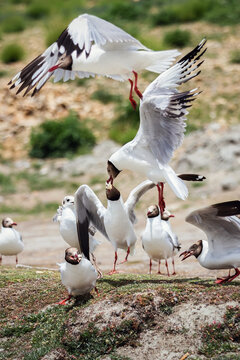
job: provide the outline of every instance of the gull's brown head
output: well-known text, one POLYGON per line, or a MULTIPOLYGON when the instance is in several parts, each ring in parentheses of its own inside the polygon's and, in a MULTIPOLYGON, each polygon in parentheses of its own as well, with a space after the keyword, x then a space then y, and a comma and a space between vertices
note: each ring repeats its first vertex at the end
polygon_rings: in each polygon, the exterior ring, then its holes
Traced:
POLYGON ((108 178, 107 183, 111 183, 112 184, 114 179, 116 178, 121 171, 122 170, 117 169, 114 165, 113 163, 108 160, 107 165, 107 171, 109 176, 109 180, 108 178))
POLYGON ((56 64, 53 66, 47 71, 52 72, 55 70, 59 68, 61 69, 68 70, 72 70, 72 56, 70 55, 66 55, 66 53, 64 53, 64 54, 60 56, 56 64))
POLYGON ((152 205, 148 207, 147 213, 147 217, 149 218, 153 218, 159 215, 160 213, 158 205, 152 205))
POLYGON ((65 249, 65 260, 69 263, 75 265, 79 264, 82 259, 82 255, 78 249, 73 247, 72 247, 65 249))
POLYGON ((17 223, 13 221, 10 217, 6 217, 4 218, 3 218, 2 222, 2 226, 6 228, 12 228, 12 226, 17 225, 17 223))
POLYGON ((168 218, 174 217, 175 217, 175 216, 171 214, 168 210, 165 209, 163 212, 162 216, 161 217, 162 220, 168 221, 170 219, 168 218))
POLYGON ((112 182, 106 182, 106 196, 108 200, 115 201, 119 200, 121 194, 120 193, 111 183, 112 182))
POLYGON ((196 258, 201 254, 203 245, 201 239, 194 244, 191 246, 190 246, 188 250, 183 252, 179 255, 179 257, 183 256, 182 261, 191 256, 195 256, 196 258))

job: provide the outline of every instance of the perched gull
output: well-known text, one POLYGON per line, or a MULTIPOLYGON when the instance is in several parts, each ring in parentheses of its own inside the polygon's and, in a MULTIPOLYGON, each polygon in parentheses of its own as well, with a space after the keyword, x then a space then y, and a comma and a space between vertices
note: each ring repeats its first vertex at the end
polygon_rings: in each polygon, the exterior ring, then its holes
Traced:
POLYGON ((147 48, 136 39, 118 27, 104 20, 92 15, 87 14, 83 14, 74 19, 62 33, 56 41, 40 55, 31 62, 12 79, 9 84, 13 88, 19 86, 18 93, 25 89, 24 96, 33 88, 32 96, 37 93, 51 76, 54 75, 54 82, 61 80, 65 81, 72 80, 76 77, 83 78, 98 75, 106 76, 115 80, 122 81, 129 79, 131 85, 131 89, 129 98, 134 108, 137 106, 132 96, 133 86, 136 93, 141 97, 142 95, 137 86, 137 72, 144 69, 154 72, 160 73, 167 69, 176 57, 180 54, 177 50, 161 51, 156 52, 147 48), (130 77, 134 74, 135 81, 134 85, 130 77))
MULTIPOLYGON (((107 169, 109 176, 108 182, 112 182, 121 170, 128 169, 140 173, 156 184, 158 185, 159 193, 162 193, 163 183, 167 182, 178 197, 184 200, 188 194, 187 188, 181 179, 176 175, 174 171, 168 164, 174 152, 181 144, 184 136, 186 115, 188 114, 186 108, 191 106, 191 103, 199 93, 196 89, 189 91, 185 91, 181 93, 176 90, 178 86, 197 76, 201 71, 194 72, 203 63, 198 61, 205 51, 203 48, 206 41, 204 39, 200 44, 185 56, 176 64, 157 77, 147 88, 144 93, 140 105, 140 127, 134 139, 120 148, 109 158, 107 169)), ((165 208, 160 202, 161 214, 165 208)))
POLYGON ((17 255, 24 250, 24 245, 20 233, 13 228, 13 226, 17 225, 11 218, 7 217, 2 220, 2 226, 0 234, 0 265, 2 261, 2 255, 7 256, 11 256, 15 255, 16 257, 16 264, 18 263, 18 259, 17 255))
POLYGON ((165 265, 167 270, 168 277, 170 275, 169 272, 167 259, 171 257, 172 258, 173 272, 172 276, 176 274, 175 269, 174 259, 174 255, 180 250, 180 245, 177 237, 173 232, 170 225, 169 218, 175 215, 171 215, 169 211, 165 210, 161 216, 160 210, 158 205, 153 205, 148 208, 147 215, 147 221, 146 226, 141 236, 143 249, 144 249, 150 258, 149 268, 149 272, 151 275, 152 264, 152 260, 158 261, 158 274, 161 274, 160 269, 160 264, 162 259, 166 260, 165 261, 165 265))
POLYGON ((58 303, 64 305, 72 296, 74 297, 88 293, 94 288, 97 292, 96 285, 96 281, 98 276, 97 272, 89 260, 82 256, 77 248, 72 247, 65 250, 65 262, 60 264, 59 264, 61 276, 62 284, 67 288, 69 296, 65 299, 58 303))
MULTIPOLYGON (((60 233, 62 237, 71 247, 80 248, 77 230, 76 219, 76 213, 74 201, 74 196, 69 195, 65 196, 62 202, 62 206, 59 207, 56 214, 54 215, 53 220, 55 222, 59 222, 59 227, 60 233)), ((102 274, 97 265, 95 256, 94 255, 94 251, 100 243, 94 236, 96 231, 93 226, 90 226, 88 230, 89 234, 89 250, 94 264, 101 278, 102 274)))
POLYGON ((182 260, 194 255, 202 266, 208 269, 235 269, 235 274, 230 277, 230 271, 228 276, 224 278, 218 278, 215 282, 219 284, 231 281, 240 274, 238 267, 240 266, 240 218, 235 215, 240 215, 240 201, 236 200, 212 205, 208 207, 194 211, 187 216, 186 221, 196 226, 206 233, 207 237, 207 240, 199 240, 179 256, 183 256, 182 260))
POLYGON ((134 207, 144 193, 155 186, 151 181, 148 180, 143 182, 131 191, 125 203, 124 204, 120 193, 112 184, 106 184, 107 207, 106 209, 93 191, 86 185, 80 186, 75 195, 76 208, 77 214, 77 225, 81 248, 86 257, 88 256, 88 237, 89 239, 88 228, 90 223, 100 231, 112 244, 115 252, 115 257, 113 269, 110 273, 112 274, 116 272, 117 255, 117 251, 119 248, 127 251, 127 252, 124 262, 127 261, 129 253, 131 254, 134 250, 137 238, 134 229, 133 224, 136 219, 134 211, 134 207))

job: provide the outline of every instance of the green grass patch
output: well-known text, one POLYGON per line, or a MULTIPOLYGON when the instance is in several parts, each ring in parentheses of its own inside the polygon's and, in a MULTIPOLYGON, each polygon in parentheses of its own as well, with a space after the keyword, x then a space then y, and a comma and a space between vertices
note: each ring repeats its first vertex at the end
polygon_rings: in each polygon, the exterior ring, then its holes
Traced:
POLYGON ((20 32, 24 30, 26 26, 26 22, 24 21, 23 17, 17 16, 10 16, 12 17, 8 17, 1 25, 1 28, 4 33, 13 33, 20 32))
POLYGON ((1 53, 1 59, 5 64, 16 62, 22 60, 24 57, 24 51, 22 47, 20 45, 12 43, 13 44, 9 44, 4 47, 1 53))
POLYGON ((240 50, 235 50, 231 52, 230 55, 230 62, 234 64, 240 64, 240 50))
POLYGON ((12 179, 12 177, 11 175, 7 175, 0 173, 0 193, 3 194, 7 194, 14 193, 16 190, 15 185, 12 179))
POLYGON ((5 204, 0 205, 0 214, 5 214, 9 213, 13 214, 30 215, 45 213, 46 214, 52 214, 55 212, 59 205, 58 203, 48 202, 44 203, 40 202, 34 206, 30 208, 26 208, 22 206, 9 205, 5 205, 5 204))
POLYGON ((17 181, 21 180, 25 180, 27 183, 28 187, 31 191, 40 190, 46 190, 56 188, 60 188, 64 186, 65 182, 54 179, 52 179, 46 176, 42 175, 38 174, 40 173, 21 172, 17 174, 16 175, 16 179, 17 181))
POLYGON ((102 87, 99 88, 99 89, 94 92, 91 96, 92 101, 93 100, 97 100, 104 104, 107 104, 113 102, 118 103, 122 101, 122 97, 120 95, 116 95, 109 92, 109 91, 102 87))
POLYGON ((204 355, 212 359, 213 355, 215 360, 216 354, 225 354, 233 351, 240 350, 240 309, 237 305, 236 307, 228 307, 225 314, 223 323, 214 323, 207 326, 202 329, 202 337, 203 345, 199 351, 199 353, 204 355))
POLYGON ((27 9, 27 14, 30 18, 35 20, 40 19, 49 15, 50 13, 50 3, 48 2, 39 1, 35 1, 31 3, 30 4, 27 9))
POLYGON ((91 131, 87 127, 84 122, 80 120, 76 113, 71 112, 67 117, 57 120, 48 120, 32 130, 30 138, 30 148, 29 155, 34 158, 50 158, 67 157, 82 153, 88 152, 95 145, 95 137, 91 131))

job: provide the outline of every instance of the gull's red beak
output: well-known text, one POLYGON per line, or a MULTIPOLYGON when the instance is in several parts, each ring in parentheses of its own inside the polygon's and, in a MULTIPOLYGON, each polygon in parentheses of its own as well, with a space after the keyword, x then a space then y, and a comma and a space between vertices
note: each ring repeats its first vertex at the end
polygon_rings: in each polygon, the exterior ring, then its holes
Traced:
POLYGON ((113 184, 113 179, 112 174, 106 182, 109 183, 113 184))
POLYGON ((170 217, 174 218, 176 216, 174 215, 170 215, 169 218, 172 218, 170 217))
POLYGON ((14 222, 11 224, 17 226, 17 224, 18 223, 14 222))
POLYGON ((181 258, 182 261, 189 257, 193 255, 193 251, 186 251, 182 252, 179 256, 179 257, 183 256, 182 260, 181 258))
POLYGON ((55 65, 52 67, 47 71, 52 72, 60 67, 59 66, 59 65, 55 65))

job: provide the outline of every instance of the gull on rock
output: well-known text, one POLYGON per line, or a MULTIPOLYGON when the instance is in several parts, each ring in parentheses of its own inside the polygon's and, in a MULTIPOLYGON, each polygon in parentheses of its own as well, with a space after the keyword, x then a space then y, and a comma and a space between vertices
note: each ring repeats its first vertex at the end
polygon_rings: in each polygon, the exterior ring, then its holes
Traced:
POLYGON ((152 265, 152 260, 158 261, 158 274, 161 274, 160 269, 160 264, 162 259, 165 260, 165 264, 167 271, 168 276, 170 275, 169 272, 167 259, 171 257, 172 259, 173 271, 172 275, 176 274, 175 270, 174 257, 181 248, 177 237, 172 230, 169 219, 175 216, 170 214, 169 210, 164 210, 163 214, 162 216, 158 205, 153 205, 148 208, 147 215, 147 221, 146 226, 141 236, 143 248, 148 255, 150 259, 149 268, 149 272, 151 275, 152 265))
POLYGON ((232 280, 240 274, 238 267, 240 266, 240 200, 235 200, 216 204, 194 211, 187 216, 186 220, 187 222, 196 226, 206 233, 207 237, 207 240, 199 240, 179 256, 183 256, 182 260, 194 255, 200 264, 200 265, 208 269, 229 269, 229 276, 222 278, 217 278, 216 283, 221 284, 232 280), (235 274, 230 277, 230 270, 235 269, 235 274))
MULTIPOLYGON (((53 221, 59 223, 59 227, 60 233, 65 242, 66 242, 72 247, 80 249, 80 245, 78 237, 77 227, 76 214, 74 196, 69 195, 65 196, 62 202, 62 206, 59 207, 56 213, 53 218, 53 221)), ((94 255, 94 251, 100 243, 94 236, 96 231, 93 226, 90 226, 88 230, 89 234, 89 250, 94 264, 100 276, 102 276, 101 272, 97 265, 95 256, 94 255)))
POLYGON ((181 199, 185 200, 188 195, 188 189, 182 181, 168 164, 173 155, 173 153, 181 144, 184 137, 186 116, 188 112, 186 108, 190 107, 192 102, 199 93, 197 89, 181 92, 177 92, 177 87, 195 77, 201 72, 196 69, 203 63, 198 61, 207 49, 204 50, 205 39, 200 44, 186 55, 176 64, 157 77, 146 89, 140 102, 140 125, 137 133, 134 139, 121 147, 121 148, 111 155, 108 161, 107 169, 109 176, 108 182, 112 182, 121 170, 127 169, 143 175, 156 184, 158 187, 161 200, 159 204, 162 214, 164 210, 163 197, 163 183, 167 182, 177 196, 181 199))
POLYGON ((35 95, 52 75, 54 76, 54 82, 61 80, 65 81, 72 80, 76 77, 83 78, 98 75, 106 76, 115 80, 122 81, 129 79, 131 85, 131 89, 129 98, 134 108, 137 107, 132 95, 133 87, 138 96, 143 96, 137 87, 137 72, 144 69, 154 72, 160 73, 168 68, 180 53, 176 50, 162 51, 153 51, 147 48, 136 39, 123 30, 107 21, 90 14, 83 14, 74 19, 69 25, 61 34, 56 42, 55 42, 17 74, 10 82, 11 88, 19 86, 17 93, 25 90, 24 95, 33 89, 32 96, 35 95), (134 84, 130 77, 134 74, 134 84))
POLYGON ((18 263, 18 259, 17 255, 24 250, 24 245, 20 233, 12 227, 17 225, 11 218, 7 217, 6 217, 2 220, 2 226, 0 234, 0 265, 2 261, 2 255, 7 256, 16 256, 16 264, 18 263))
POLYGON ((124 262, 128 260, 128 255, 134 253, 135 244, 137 239, 133 225, 136 220, 136 217, 134 211, 135 206, 143 194, 155 186, 151 181, 147 180, 140 184, 131 191, 125 203, 123 201, 120 192, 111 184, 106 184, 107 209, 106 209, 93 191, 86 185, 81 185, 75 194, 75 196, 78 232, 81 246, 86 257, 88 254, 88 243, 89 239, 88 228, 90 223, 99 230, 111 243, 115 252, 115 257, 113 269, 110 273, 112 274, 116 272, 117 254, 118 248, 123 249, 127 252, 124 262))
POLYGON ((98 273, 97 272, 89 260, 82 255, 77 248, 72 247, 65 250, 65 262, 58 264, 60 269, 61 279, 62 283, 67 289, 69 296, 65 299, 58 303, 64 305, 72 296, 74 297, 88 293, 94 288, 96 289, 96 281, 98 277, 98 273))

